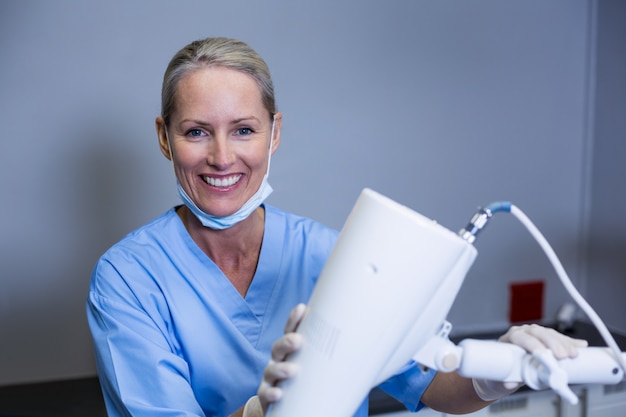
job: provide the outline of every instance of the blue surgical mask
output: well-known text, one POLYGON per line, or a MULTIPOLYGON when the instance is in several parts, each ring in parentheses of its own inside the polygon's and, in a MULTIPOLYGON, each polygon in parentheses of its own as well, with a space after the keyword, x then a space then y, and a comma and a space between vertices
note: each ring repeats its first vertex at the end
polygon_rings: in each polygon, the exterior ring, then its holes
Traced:
MULTIPOLYGON (((178 194, 183 202, 201 222, 206 227, 221 230, 229 228, 247 218, 253 211, 257 209, 270 194, 273 190, 268 181, 271 160, 272 140, 274 135, 275 121, 275 117, 273 118, 268 155, 268 167, 259 188, 254 195, 250 197, 237 212, 227 216, 221 217, 211 215, 204 212, 196 205, 185 191, 177 178, 178 194)), ((170 154, 171 152, 171 144, 170 146, 170 154)))

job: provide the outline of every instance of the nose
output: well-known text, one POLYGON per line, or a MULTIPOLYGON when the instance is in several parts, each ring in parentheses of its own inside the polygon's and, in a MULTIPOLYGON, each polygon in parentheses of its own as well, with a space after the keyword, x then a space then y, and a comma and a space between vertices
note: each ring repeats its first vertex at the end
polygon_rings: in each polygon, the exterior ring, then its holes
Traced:
POLYGON ((223 137, 215 137, 210 143, 208 147, 207 162, 210 166, 214 167, 219 170, 225 170, 233 164, 235 160, 235 153, 231 143, 223 137))

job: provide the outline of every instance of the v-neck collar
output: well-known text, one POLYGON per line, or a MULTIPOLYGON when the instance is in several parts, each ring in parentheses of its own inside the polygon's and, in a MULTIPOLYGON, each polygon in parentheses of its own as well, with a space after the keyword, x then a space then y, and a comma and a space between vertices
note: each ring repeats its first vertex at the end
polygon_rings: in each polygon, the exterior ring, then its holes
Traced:
POLYGON ((273 294, 281 277, 280 270, 281 270, 285 228, 284 222, 279 221, 279 217, 274 211, 265 206, 265 221, 263 238, 257 266, 254 276, 244 298, 240 294, 227 277, 211 259, 201 249, 190 236, 183 223, 174 210, 174 215, 178 218, 178 222, 183 231, 182 235, 188 247, 203 266, 197 270, 205 271, 206 277, 195 277, 195 281, 208 292, 208 296, 216 301, 225 314, 229 316, 232 322, 251 343, 256 344, 263 326, 261 325, 270 306, 273 298, 273 294))

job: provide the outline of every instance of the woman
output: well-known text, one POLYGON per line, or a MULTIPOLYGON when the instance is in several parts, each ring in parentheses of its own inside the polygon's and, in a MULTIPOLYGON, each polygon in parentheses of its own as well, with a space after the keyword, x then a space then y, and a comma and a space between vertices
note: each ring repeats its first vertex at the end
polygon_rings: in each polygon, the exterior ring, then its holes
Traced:
MULTIPOLYGON (((164 75, 161 114, 155 121, 161 152, 172 161, 182 205, 173 208, 130 234, 103 254, 93 271, 86 311, 95 343, 97 364, 109 416, 195 416, 262 415, 268 404, 281 398, 275 382, 291 376, 294 370, 283 359, 300 346, 301 341, 294 331, 338 233, 316 222, 262 204, 272 190, 267 181, 271 157, 280 145, 282 114, 276 110, 272 81, 266 64, 248 45, 232 39, 210 38, 188 44, 173 57, 164 75)), ((415 411, 424 405, 450 412, 470 412, 517 388, 484 381, 469 381, 452 374, 436 375, 413 367, 380 386, 415 411)), ((507 333, 503 340, 512 341, 532 350, 535 344, 560 349, 563 356, 574 355, 578 342, 536 327, 534 336, 525 328, 507 333)), ((355 415, 367 416, 367 400, 355 415)))

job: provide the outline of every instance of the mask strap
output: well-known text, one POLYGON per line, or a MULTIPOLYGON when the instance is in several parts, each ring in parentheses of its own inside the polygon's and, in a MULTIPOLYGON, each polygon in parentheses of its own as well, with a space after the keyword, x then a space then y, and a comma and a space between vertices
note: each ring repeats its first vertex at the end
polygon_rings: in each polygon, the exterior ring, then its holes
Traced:
MULTIPOLYGON (((271 133, 269 142, 268 157, 268 164, 265 176, 266 178, 269 174, 272 154, 272 149, 273 139, 275 131, 275 126, 276 116, 274 113, 273 117, 271 129, 271 133)), ((170 151, 171 153, 171 149, 170 147, 170 151)))
POLYGON ((169 153, 170 157, 170 159, 172 162, 172 164, 174 160, 173 155, 171 141, 170 143, 168 132, 168 128, 166 124, 164 122, 164 127, 166 139, 168 146, 169 153))

